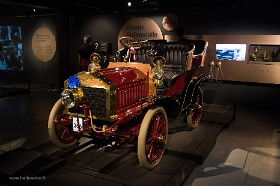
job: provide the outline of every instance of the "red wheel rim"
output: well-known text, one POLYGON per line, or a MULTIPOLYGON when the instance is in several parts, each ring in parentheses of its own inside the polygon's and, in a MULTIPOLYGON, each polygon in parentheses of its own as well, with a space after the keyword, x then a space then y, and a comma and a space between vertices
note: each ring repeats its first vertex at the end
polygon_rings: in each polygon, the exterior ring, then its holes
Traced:
POLYGON ((202 111, 202 96, 201 91, 198 90, 197 96, 195 101, 194 106, 192 109, 192 118, 193 124, 198 124, 200 120, 202 111))
POLYGON ((161 112, 159 112, 154 115, 151 120, 149 126, 147 133, 146 142, 146 154, 147 160, 149 164, 154 164, 159 160, 162 155, 164 151, 166 138, 166 130, 167 132, 166 126, 166 122, 165 115, 161 112))
POLYGON ((59 115, 55 118, 54 122, 56 135, 59 141, 65 144, 68 144, 73 142, 77 139, 74 132, 73 133, 72 126, 72 120, 70 120, 68 115, 62 114, 60 115, 59 115))

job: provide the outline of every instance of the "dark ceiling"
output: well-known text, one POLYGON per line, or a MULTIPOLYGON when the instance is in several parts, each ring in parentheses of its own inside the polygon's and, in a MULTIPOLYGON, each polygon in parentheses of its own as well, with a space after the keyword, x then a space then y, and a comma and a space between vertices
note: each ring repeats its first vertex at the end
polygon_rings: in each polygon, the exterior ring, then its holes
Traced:
POLYGON ((112 13, 126 13, 145 12, 168 11, 175 11, 193 9, 208 9, 212 8, 237 7, 255 7, 259 6, 263 7, 268 6, 279 6, 280 9, 280 0, 0 0, 0 17, 11 17, 34 16, 38 16, 55 15, 59 11, 63 11, 68 14, 89 14, 112 13), (129 8, 127 4, 129 1, 133 4, 129 8))

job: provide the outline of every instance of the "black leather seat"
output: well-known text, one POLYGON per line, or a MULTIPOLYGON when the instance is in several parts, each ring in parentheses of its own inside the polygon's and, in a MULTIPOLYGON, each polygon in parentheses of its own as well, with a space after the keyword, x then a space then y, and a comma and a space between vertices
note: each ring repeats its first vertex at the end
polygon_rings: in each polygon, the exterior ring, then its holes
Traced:
POLYGON ((183 42, 181 42, 182 44, 187 43, 191 43, 195 45, 194 56, 193 63, 192 61, 192 66, 203 66, 204 64, 206 52, 208 46, 208 42, 204 40, 187 40, 183 42))
POLYGON ((171 86, 174 79, 187 69, 188 61, 190 64, 195 47, 193 44, 189 43, 167 42, 169 43, 162 44, 158 46, 157 50, 158 50, 157 54, 164 53, 163 56, 166 60, 166 62, 163 66, 164 71, 163 80, 163 84, 166 88, 171 86))

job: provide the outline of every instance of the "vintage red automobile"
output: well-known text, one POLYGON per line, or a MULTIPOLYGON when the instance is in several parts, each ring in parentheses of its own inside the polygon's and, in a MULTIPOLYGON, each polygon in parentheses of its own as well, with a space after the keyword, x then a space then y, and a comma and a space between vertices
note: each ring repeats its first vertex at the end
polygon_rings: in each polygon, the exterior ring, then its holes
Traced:
MULTIPOLYGON (((200 121, 203 103, 203 94, 199 84, 209 76, 207 75, 196 75, 197 68, 202 67, 204 63, 207 47, 207 42, 203 41, 198 51, 195 40, 188 43, 165 43, 155 49, 155 45, 147 49, 145 54, 152 53, 152 64, 145 63, 119 62, 113 63, 113 67, 100 69, 99 63, 101 59, 97 53, 92 55, 92 64, 89 68, 89 72, 80 72, 68 78, 65 82, 64 89, 61 94, 61 98, 56 102, 51 111, 49 116, 48 125, 49 136, 54 144, 61 148, 67 148, 77 143, 83 133, 87 133, 93 137, 116 140, 118 138, 120 143, 137 141, 137 152, 140 165, 145 169, 150 170, 156 167, 160 162, 163 156, 168 135, 169 118, 174 118, 184 114, 186 125, 192 128, 196 128, 200 121), (181 70, 172 70, 174 64, 177 69, 181 64, 181 70), (179 60, 173 60, 175 52, 179 60), (149 68, 143 71, 143 66, 149 68), (141 65, 142 71, 137 67, 141 65), (161 46, 162 52, 158 51, 161 46), (170 76, 165 77, 169 72, 170 76), (180 57, 178 52, 181 52, 180 57)), ((145 44, 145 42, 140 42, 139 52, 143 55, 140 50, 145 44)), ((150 40, 149 44, 155 42, 150 40)))

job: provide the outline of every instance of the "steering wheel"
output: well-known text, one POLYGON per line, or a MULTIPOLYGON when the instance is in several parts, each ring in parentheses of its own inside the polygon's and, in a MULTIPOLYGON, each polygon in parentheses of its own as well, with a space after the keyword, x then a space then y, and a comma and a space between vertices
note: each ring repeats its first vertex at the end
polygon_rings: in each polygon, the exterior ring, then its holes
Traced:
POLYGON ((135 49, 140 49, 142 45, 141 42, 131 37, 127 36, 123 37, 122 36, 119 40, 119 41, 122 45, 122 46, 126 48, 130 48, 132 45, 134 48, 135 49))

